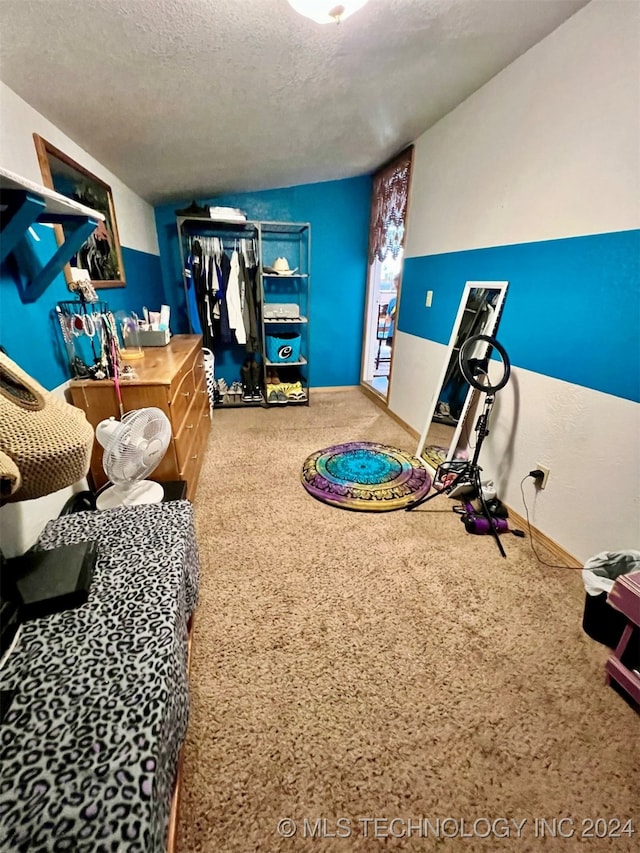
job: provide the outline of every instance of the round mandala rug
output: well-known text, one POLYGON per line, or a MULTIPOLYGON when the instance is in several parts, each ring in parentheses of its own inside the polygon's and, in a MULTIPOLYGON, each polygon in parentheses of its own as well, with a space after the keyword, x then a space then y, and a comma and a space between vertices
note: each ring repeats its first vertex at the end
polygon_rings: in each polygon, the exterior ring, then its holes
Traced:
POLYGON ((373 442, 349 442, 317 451, 306 459, 302 472, 302 482, 306 490, 318 500, 346 509, 365 511, 391 511, 405 508, 412 502, 427 494, 431 486, 431 479, 427 471, 417 458, 400 449, 373 442))

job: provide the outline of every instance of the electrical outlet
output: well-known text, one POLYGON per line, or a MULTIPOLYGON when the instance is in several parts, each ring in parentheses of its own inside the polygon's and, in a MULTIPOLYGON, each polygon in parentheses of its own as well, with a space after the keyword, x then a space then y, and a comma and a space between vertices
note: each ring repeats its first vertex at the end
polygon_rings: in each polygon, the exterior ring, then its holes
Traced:
POLYGON ((432 306, 433 292, 432 290, 428 290, 426 293, 425 303, 425 307, 429 308, 430 307, 432 306))
POLYGON ((540 464, 536 464, 535 468, 541 471, 543 474, 542 478, 536 481, 540 489, 545 489, 550 473, 550 469, 540 464))

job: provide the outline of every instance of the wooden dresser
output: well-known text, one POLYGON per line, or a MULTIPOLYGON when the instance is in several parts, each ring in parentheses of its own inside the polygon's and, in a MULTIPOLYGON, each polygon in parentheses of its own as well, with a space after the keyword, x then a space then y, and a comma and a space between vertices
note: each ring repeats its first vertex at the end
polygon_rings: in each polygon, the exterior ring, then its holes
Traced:
MULTIPOLYGON (((144 358, 131 362, 137 378, 120 382, 124 412, 152 406, 165 412, 171 421, 172 439, 164 459, 148 478, 157 481, 182 480, 187 481, 187 498, 193 500, 210 426, 210 414, 203 359, 201 350, 202 338, 197 335, 174 335, 166 347, 144 347, 144 358)), ((70 384, 71 403, 83 410, 94 429, 102 419, 120 416, 114 380, 73 380, 70 384)), ((97 490, 108 481, 102 466, 103 448, 94 440, 90 470, 91 485, 97 490)))

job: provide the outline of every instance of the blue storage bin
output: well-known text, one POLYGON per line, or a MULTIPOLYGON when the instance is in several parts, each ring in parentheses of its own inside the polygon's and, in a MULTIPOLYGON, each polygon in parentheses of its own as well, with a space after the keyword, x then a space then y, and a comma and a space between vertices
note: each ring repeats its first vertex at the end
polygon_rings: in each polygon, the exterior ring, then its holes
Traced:
POLYGON ((266 353, 269 361, 277 363, 288 363, 300 361, 300 353, 301 335, 296 333, 284 333, 277 335, 266 335, 266 353))

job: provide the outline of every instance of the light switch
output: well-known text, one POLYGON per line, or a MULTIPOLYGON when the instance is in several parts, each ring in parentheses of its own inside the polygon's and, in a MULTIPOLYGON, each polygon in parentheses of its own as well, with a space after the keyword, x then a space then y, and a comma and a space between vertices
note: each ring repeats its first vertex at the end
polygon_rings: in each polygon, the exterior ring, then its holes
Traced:
POLYGON ((433 291, 429 289, 426 293, 425 306, 429 308, 430 307, 432 306, 433 291))

